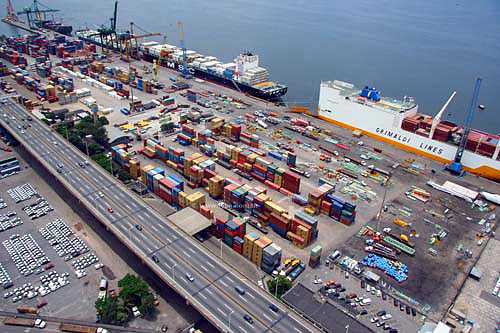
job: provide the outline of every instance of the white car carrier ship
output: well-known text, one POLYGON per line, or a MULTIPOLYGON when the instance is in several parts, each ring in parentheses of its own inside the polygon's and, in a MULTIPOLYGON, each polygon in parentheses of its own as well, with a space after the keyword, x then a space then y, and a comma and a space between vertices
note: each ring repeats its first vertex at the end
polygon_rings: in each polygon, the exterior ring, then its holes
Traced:
MULTIPOLYGON (((454 94, 435 117, 418 113, 418 107, 413 98, 405 97, 402 101, 381 96, 379 91, 373 88, 358 89, 352 84, 341 81, 321 81, 320 90, 318 118, 350 130, 361 130, 365 135, 437 161, 448 164, 453 161, 465 129, 450 122, 441 120, 441 115, 451 100, 454 94)), ((476 130, 471 130, 467 140, 462 160, 463 168, 467 171, 492 180, 500 181, 500 150, 499 135, 492 134, 476 130)))

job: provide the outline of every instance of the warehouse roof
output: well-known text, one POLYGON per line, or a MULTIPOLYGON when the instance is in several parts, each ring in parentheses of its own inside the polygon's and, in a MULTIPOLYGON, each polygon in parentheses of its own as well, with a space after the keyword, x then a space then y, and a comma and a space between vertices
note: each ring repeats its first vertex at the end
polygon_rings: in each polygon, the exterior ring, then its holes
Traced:
POLYGON ((363 333, 373 332, 372 330, 362 324, 341 311, 329 302, 321 303, 314 298, 314 292, 300 283, 298 283, 283 296, 283 300, 294 307, 301 312, 307 317, 321 325, 326 330, 332 332, 343 332, 346 330, 346 326, 349 325, 349 331, 363 333))
POLYGON ((186 207, 175 213, 169 216, 167 218, 180 228, 187 233, 192 236, 205 229, 211 226, 210 220, 205 217, 197 211, 190 207, 186 207))

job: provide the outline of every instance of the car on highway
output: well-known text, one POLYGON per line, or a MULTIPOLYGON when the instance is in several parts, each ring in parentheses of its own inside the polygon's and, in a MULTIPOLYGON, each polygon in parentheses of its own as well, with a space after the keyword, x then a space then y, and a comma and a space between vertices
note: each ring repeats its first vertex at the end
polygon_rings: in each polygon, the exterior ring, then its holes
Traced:
POLYGON ((101 192, 98 192, 98 196, 99 198, 103 198, 104 196, 105 195, 101 192))
POLYGON ((244 318, 249 324, 253 324, 254 320, 253 322, 252 316, 251 318, 247 313, 246 315, 245 313, 244 318))
POLYGON ((113 213, 113 209, 110 207, 107 208, 107 209, 109 213, 113 213))
POLYGON ((195 281, 194 280, 194 277, 188 272, 186 272, 186 278, 191 282, 195 281))
POLYGON ((151 257, 152 259, 155 263, 159 263, 160 262, 158 257, 155 255, 154 255, 151 257))
POLYGON ((275 305, 274 304, 270 304, 269 307, 272 311, 277 313, 278 311, 278 307, 275 305))
POLYGON ((138 224, 136 224, 135 227, 138 231, 142 231, 142 226, 141 226, 138 224))
POLYGON ((36 319, 35 322, 34 326, 37 328, 42 329, 46 327, 46 322, 40 319, 36 319))

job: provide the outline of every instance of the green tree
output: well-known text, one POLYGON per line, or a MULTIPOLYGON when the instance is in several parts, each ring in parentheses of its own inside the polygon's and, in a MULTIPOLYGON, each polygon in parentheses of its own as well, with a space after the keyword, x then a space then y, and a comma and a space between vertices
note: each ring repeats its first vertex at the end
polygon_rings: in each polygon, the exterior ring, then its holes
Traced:
POLYGON ((92 144, 88 144, 88 149, 89 153, 91 156, 96 154, 101 150, 100 146, 94 143, 90 143, 92 144))
POLYGON ((93 156, 92 155, 92 159, 103 168, 109 172, 110 174, 111 172, 112 163, 110 160, 105 154, 97 154, 93 156))
POLYGON ((118 286, 121 290, 119 296, 127 305, 132 306, 137 306, 142 314, 147 315, 151 314, 154 309, 154 296, 151 292, 148 286, 141 277, 131 274, 127 274, 118 282, 118 286))
POLYGON ((100 116, 102 117, 99 117, 98 121, 101 125, 102 126, 109 125, 109 121, 108 120, 105 116, 100 116))
POLYGON ((270 293, 274 296, 278 298, 281 298, 283 294, 287 292, 292 286, 292 282, 287 279, 287 278, 282 276, 278 276, 278 277, 267 281, 267 286, 270 293), (277 290, 276 288, 277 285, 277 290))
POLYGON ((129 315, 125 306, 123 302, 117 298, 106 297, 103 299, 98 299, 95 304, 96 311, 100 318, 103 323, 110 324, 122 324, 127 321, 129 315))
POLYGON ((129 173, 128 173, 123 169, 119 169, 118 172, 118 177, 120 181, 126 182, 132 179, 132 178, 129 173))
POLYGON ((42 118, 41 121, 43 122, 48 126, 50 126, 50 121, 48 119, 44 118, 42 118))

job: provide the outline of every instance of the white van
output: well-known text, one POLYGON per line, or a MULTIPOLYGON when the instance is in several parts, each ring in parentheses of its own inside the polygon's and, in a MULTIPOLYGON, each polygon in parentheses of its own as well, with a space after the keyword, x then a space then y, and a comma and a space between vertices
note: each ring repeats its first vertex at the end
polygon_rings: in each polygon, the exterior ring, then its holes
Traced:
POLYGON ((366 306, 371 304, 371 299, 369 298, 363 298, 365 299, 361 300, 360 305, 362 306, 366 306))

